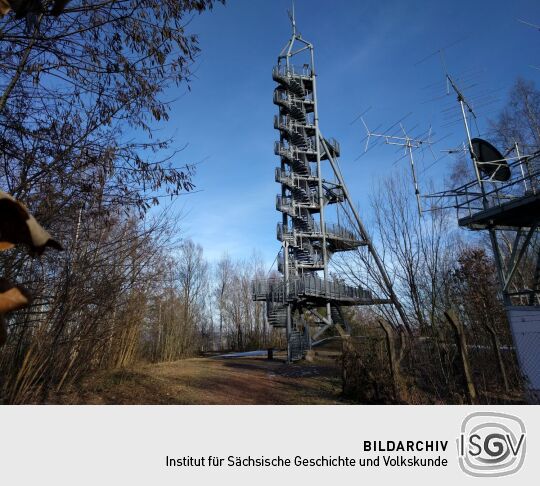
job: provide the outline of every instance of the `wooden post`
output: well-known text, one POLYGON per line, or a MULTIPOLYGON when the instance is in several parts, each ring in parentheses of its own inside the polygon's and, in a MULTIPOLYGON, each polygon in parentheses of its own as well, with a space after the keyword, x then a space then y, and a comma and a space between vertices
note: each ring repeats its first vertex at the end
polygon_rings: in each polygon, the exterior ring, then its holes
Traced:
POLYGON ((368 379, 367 381, 372 385, 375 397, 375 401, 379 400, 381 395, 378 382, 373 375, 362 361, 361 357, 357 351, 351 338, 348 334, 342 337, 342 391, 345 392, 348 382, 355 377, 348 376, 347 366, 349 360, 353 367, 352 373, 358 373, 357 366, 360 370, 360 372, 364 372, 368 379))
POLYGON ((446 318, 452 327, 453 328, 456 340, 456 344, 460 355, 465 383, 465 390, 470 403, 475 405, 477 402, 477 395, 471 372, 467 349, 466 339, 462 323, 459 320, 456 313, 452 308, 444 312, 446 318))
MULTIPOLYGON (((385 333, 387 350, 389 360, 392 385, 395 401, 402 401, 401 390, 401 376, 399 366, 400 359, 396 359, 394 331, 391 325, 386 321, 382 319, 377 321, 385 333)), ((404 351, 400 350, 400 358, 402 355, 404 351)))
POLYGON ((495 353, 496 360, 506 394, 510 391, 510 389, 504 364, 500 350, 500 345, 498 337, 495 330, 491 325, 486 323, 486 327, 490 335, 493 349, 495 353))
POLYGON ((347 384, 349 379, 347 367, 350 361, 348 360, 355 361, 357 358, 351 346, 348 337, 341 338, 342 346, 342 392, 344 393, 346 392, 347 384))

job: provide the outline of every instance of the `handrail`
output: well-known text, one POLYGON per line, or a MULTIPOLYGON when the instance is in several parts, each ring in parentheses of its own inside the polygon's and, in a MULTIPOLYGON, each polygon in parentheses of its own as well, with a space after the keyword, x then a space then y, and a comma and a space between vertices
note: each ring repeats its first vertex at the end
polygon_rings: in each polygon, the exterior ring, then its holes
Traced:
POLYGON ((298 158, 297 156, 298 152, 304 153, 311 152, 315 152, 316 150, 314 146, 312 141, 308 139, 306 145, 306 149, 296 146, 285 145, 280 141, 275 141, 274 150, 277 156, 283 153, 287 153, 292 155, 293 157, 298 158))
POLYGON ((341 153, 340 144, 335 138, 328 138, 330 139, 326 139, 327 143, 333 148, 336 153, 341 153))
POLYGON ((314 102, 311 94, 307 94, 302 97, 297 97, 294 92, 279 87, 274 90, 273 99, 274 104, 286 103, 292 105, 296 105, 304 103, 312 104, 314 102))
MULTIPOLYGON (((278 238, 282 241, 279 236, 284 237, 290 234, 290 238, 294 238, 296 233, 308 233, 317 235, 323 233, 319 223, 312 223, 309 231, 304 231, 288 227, 284 227, 283 223, 278 223, 278 238)), ((354 241, 358 241, 355 235, 351 232, 337 224, 325 224, 325 233, 327 237, 339 237, 343 239, 354 241)))
MULTIPOLYGON (((274 127, 277 129, 292 130, 297 129, 314 128, 314 122, 306 117, 306 122, 304 123, 300 122, 292 117, 285 115, 274 115, 274 127)), ((339 142, 335 141, 335 142, 339 147, 339 142)))
MULTIPOLYGON (((342 299, 361 300, 372 300, 372 295, 369 290, 359 287, 353 287, 343 282, 333 280, 326 283, 321 279, 313 275, 303 275, 289 280, 288 285, 289 291, 287 295, 288 299, 293 299, 300 295, 319 297, 325 297, 338 300, 342 299)), ((275 302, 283 302, 284 292, 284 280, 280 278, 274 279, 255 280, 253 283, 253 294, 267 297, 268 301, 275 302)))
MULTIPOLYGON (((302 261, 297 259, 295 263, 300 267, 319 267, 323 265, 323 260, 321 255, 317 253, 309 253, 310 262, 302 261)), ((283 255, 278 255, 278 268, 284 268, 284 260, 285 260, 283 255)))
MULTIPOLYGON (((540 153, 536 154, 529 156, 523 156, 515 161, 508 164, 509 169, 519 167, 524 164, 528 165, 532 161, 540 158, 540 153)), ((531 173, 530 170, 528 176, 522 176, 517 179, 512 179, 508 182, 499 187, 499 191, 502 188, 511 186, 523 181, 525 179, 532 178, 540 176, 540 164, 539 168, 531 173)), ((473 180, 451 191, 454 193, 457 193, 461 191, 467 192, 467 189, 478 185, 478 180, 473 180)), ((487 179, 483 179, 482 182, 494 182, 487 179)), ((490 162, 488 163, 492 164, 498 161, 490 162)), ((491 192, 495 192, 495 189, 491 191, 491 192)), ((500 181, 496 183, 501 184, 500 181)))
MULTIPOLYGON (((480 192, 477 180, 471 181, 450 191, 445 191, 431 195, 432 198, 445 198, 450 197, 455 199, 455 206, 459 218, 465 212, 469 217, 487 209, 499 207, 509 201, 538 194, 540 190, 540 158, 540 151, 530 156, 521 157, 507 165, 514 177, 507 181, 493 181, 489 179, 481 179, 485 189, 480 192), (494 184, 492 188, 485 190, 488 183, 494 184)), ((489 163, 494 165, 497 160, 489 163)))
POLYGON ((289 64, 289 66, 286 65, 276 66, 273 67, 272 73, 275 77, 277 75, 285 77, 291 75, 300 76, 308 78, 312 78, 312 73, 310 68, 296 66, 289 64))
POLYGON ((276 182, 281 182, 284 180, 291 181, 294 186, 296 181, 307 180, 308 178, 312 178, 316 177, 311 168, 309 168, 309 174, 307 175, 301 174, 291 171, 282 170, 280 167, 275 167, 275 178, 276 182))

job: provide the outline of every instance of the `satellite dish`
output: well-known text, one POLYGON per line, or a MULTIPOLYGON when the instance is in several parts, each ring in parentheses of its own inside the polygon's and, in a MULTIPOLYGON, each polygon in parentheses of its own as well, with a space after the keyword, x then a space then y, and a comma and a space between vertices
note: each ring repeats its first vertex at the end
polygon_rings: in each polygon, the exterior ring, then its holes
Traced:
POLYGON ((478 168, 482 174, 488 177, 492 180, 504 182, 509 180, 511 175, 510 168, 505 158, 495 147, 485 140, 478 138, 472 138, 471 143, 478 168))

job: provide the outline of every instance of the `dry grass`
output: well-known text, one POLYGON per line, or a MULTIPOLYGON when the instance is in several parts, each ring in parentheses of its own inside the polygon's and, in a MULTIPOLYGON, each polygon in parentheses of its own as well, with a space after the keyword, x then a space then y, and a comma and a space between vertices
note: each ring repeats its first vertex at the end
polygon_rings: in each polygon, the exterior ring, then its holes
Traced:
POLYGON ((223 359, 215 358, 198 358, 98 373, 84 380, 53 399, 48 403, 75 404, 206 404, 210 405, 233 404, 237 405, 270 404, 338 404, 344 402, 340 400, 341 388, 340 372, 332 358, 319 357, 314 363, 304 362, 288 365, 280 361, 268 361, 262 358, 223 359))

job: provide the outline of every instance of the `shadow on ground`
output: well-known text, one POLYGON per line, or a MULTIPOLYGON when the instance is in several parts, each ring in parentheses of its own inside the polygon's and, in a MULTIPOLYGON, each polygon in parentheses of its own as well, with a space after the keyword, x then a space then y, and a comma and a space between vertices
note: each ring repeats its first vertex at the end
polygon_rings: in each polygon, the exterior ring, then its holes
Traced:
POLYGON ((313 363, 302 362, 288 365, 281 361, 271 361, 258 357, 224 359, 198 358, 166 363, 147 365, 128 369, 97 373, 50 400, 49 403, 80 404, 242 404, 334 404, 345 403, 340 399, 341 389, 340 371, 332 360, 320 360, 313 363))

